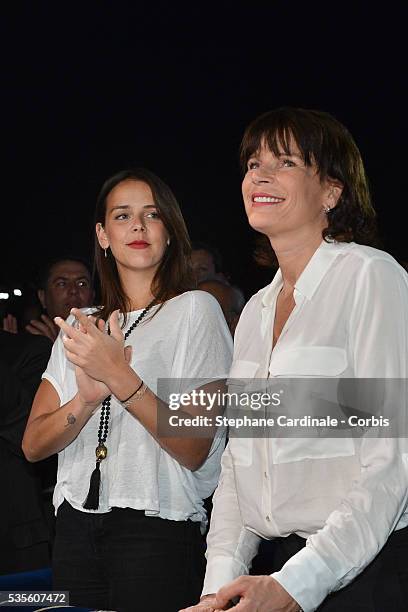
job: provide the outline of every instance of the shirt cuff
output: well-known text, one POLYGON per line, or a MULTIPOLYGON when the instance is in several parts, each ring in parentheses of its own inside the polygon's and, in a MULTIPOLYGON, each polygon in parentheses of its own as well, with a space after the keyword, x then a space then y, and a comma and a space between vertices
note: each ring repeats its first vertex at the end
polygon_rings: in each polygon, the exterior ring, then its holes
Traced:
POLYGON ((304 612, 313 612, 320 605, 330 592, 336 589, 338 582, 335 576, 314 550, 310 547, 306 546, 287 561, 280 571, 272 574, 272 577, 278 581, 281 585, 296 601, 301 607, 304 612))
POLYGON ((248 574, 248 568, 233 558, 225 556, 217 556, 207 561, 207 565, 203 588, 202 592, 202 596, 215 593, 223 586, 227 584, 239 576, 248 574))

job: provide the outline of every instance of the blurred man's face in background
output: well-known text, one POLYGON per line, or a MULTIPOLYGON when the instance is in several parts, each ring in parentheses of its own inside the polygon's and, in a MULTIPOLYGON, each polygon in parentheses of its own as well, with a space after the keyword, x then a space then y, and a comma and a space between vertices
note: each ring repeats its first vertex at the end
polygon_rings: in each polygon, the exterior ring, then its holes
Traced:
POLYGON ((64 260, 57 263, 51 268, 47 283, 46 288, 38 291, 38 296, 44 309, 47 311, 49 317, 53 319, 56 315, 66 320, 72 307, 81 308, 93 305, 94 293, 92 286, 90 275, 85 265, 78 261, 64 260))
POLYGON ((205 280, 210 279, 215 277, 216 275, 215 267, 212 255, 208 251, 200 249, 192 250, 192 264, 196 279, 198 283, 205 280))

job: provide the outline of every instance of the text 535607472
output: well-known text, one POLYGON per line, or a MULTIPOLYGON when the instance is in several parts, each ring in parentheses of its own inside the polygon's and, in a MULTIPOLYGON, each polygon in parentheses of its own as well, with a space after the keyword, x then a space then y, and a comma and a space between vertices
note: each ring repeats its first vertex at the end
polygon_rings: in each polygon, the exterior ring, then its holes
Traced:
POLYGON ((44 606, 57 605, 69 605, 69 592, 67 591, 60 592, 54 591, 0 591, 0 607, 19 606, 30 606, 43 604, 44 606))

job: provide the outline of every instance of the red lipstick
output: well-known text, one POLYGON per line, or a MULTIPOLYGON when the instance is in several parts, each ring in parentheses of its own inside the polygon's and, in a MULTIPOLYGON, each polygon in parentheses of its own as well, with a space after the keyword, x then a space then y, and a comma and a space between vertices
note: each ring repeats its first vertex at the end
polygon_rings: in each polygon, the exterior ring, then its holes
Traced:
POLYGON ((149 245, 149 243, 145 241, 139 241, 137 240, 127 244, 127 246, 128 246, 133 249, 144 249, 148 247, 149 245))

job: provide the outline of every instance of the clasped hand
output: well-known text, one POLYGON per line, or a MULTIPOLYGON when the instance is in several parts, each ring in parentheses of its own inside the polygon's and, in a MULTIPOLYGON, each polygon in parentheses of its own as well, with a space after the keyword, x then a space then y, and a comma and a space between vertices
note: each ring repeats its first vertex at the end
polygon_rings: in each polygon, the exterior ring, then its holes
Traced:
POLYGON ((63 319, 56 317, 55 322, 64 333, 63 340, 67 359, 93 379, 105 383, 106 387, 110 387, 110 381, 115 377, 115 373, 122 367, 126 366, 130 359, 131 347, 126 347, 126 353, 124 347, 124 336, 119 324, 119 310, 114 311, 109 318, 110 335, 105 332, 105 322, 85 315, 78 309, 74 308, 70 311, 79 322, 79 328, 67 324, 63 319))
POLYGON ((204 597, 199 603, 195 605, 180 611, 181 612, 219 612, 223 610, 250 612, 300 612, 300 607, 297 603, 277 581, 272 576, 241 576, 223 587, 215 594, 204 597), (240 600, 236 605, 232 605, 231 600, 235 600, 236 598, 240 600))

